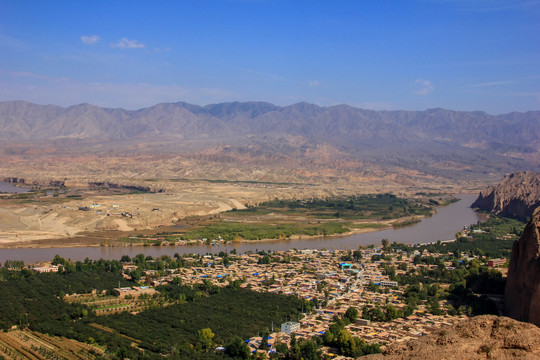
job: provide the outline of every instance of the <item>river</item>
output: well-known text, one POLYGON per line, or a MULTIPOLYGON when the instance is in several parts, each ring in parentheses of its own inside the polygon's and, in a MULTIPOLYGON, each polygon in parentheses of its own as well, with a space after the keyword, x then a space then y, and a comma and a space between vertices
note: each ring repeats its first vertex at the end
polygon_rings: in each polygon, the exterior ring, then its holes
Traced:
POLYGON ((241 243, 219 246, 198 245, 194 246, 162 246, 91 247, 65 248, 42 248, 0 249, 0 260, 2 264, 7 260, 22 260, 27 264, 31 264, 41 261, 49 261, 57 254, 65 258, 69 258, 75 261, 87 258, 94 259, 120 259, 122 255, 134 256, 141 253, 155 257, 163 255, 172 256, 176 253, 182 254, 189 253, 201 254, 214 253, 236 249, 239 254, 248 251, 268 250, 277 251, 292 249, 324 249, 332 250, 357 249, 359 245, 380 244, 382 239, 387 238, 391 242, 399 242, 409 244, 434 242, 438 240, 449 240, 454 238, 455 233, 463 229, 463 227, 478 222, 481 215, 472 210, 470 206, 477 196, 472 194, 458 195, 461 201, 442 207, 437 208, 437 213, 431 217, 425 218, 419 223, 404 228, 384 230, 347 236, 299 240, 281 240, 258 242, 241 243))
POLYGON ((15 186, 10 183, 0 181, 0 193, 20 193, 27 192, 31 189, 15 186))

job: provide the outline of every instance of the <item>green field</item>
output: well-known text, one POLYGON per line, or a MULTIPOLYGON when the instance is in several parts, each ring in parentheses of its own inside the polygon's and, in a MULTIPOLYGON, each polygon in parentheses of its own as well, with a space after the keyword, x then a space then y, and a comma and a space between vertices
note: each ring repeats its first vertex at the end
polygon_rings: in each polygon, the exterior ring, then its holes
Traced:
POLYGON ((372 219, 380 219, 384 220, 393 219, 409 216, 429 216, 433 213, 431 206, 406 199, 400 198, 392 194, 373 194, 365 195, 319 199, 295 200, 281 200, 277 199, 261 203, 257 206, 235 211, 239 215, 245 214, 256 215, 263 215, 271 213, 290 215, 294 214, 306 216, 312 218, 337 218, 349 220, 372 219))
POLYGON ((372 221, 386 221, 408 217, 401 226, 415 223, 420 220, 409 217, 430 216, 433 209, 428 205, 400 198, 390 194, 378 194, 322 199, 292 200, 281 200, 277 199, 239 210, 235 209, 221 214, 221 220, 201 225, 201 227, 189 230, 180 236, 181 240, 222 239, 228 241, 244 239, 249 240, 274 239, 289 238, 294 235, 323 236, 343 234, 355 229, 379 229, 390 225, 372 221))
POLYGON ((220 222, 220 223, 209 225, 201 229, 190 231, 180 237, 183 240, 215 239, 219 237, 227 241, 232 241, 236 239, 255 240, 289 238, 294 235, 321 236, 336 234, 342 234, 349 231, 348 227, 349 223, 341 222, 329 222, 317 225, 313 225, 300 223, 288 223, 276 225, 254 224, 247 224, 231 222, 220 222))

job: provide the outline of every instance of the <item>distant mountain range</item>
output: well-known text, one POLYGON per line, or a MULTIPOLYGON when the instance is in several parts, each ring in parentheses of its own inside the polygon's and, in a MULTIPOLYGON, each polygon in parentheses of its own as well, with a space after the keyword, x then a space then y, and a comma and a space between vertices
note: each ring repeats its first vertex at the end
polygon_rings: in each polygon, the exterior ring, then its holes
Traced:
POLYGON ((77 105, 65 108, 52 105, 43 106, 22 101, 0 102, 0 140, 11 142, 42 140, 77 139, 85 141, 108 141, 137 142, 168 141, 180 144, 210 142, 231 145, 239 149, 249 143, 264 152, 273 151, 300 156, 311 147, 324 145, 345 156, 418 168, 425 168, 436 162, 440 171, 465 164, 470 167, 496 167, 498 171, 539 170, 540 161, 540 111, 492 115, 482 112, 461 112, 442 109, 429 109, 425 111, 370 111, 343 105, 324 107, 306 103, 299 103, 282 107, 263 102, 236 102, 198 106, 182 102, 161 104, 138 110, 109 109, 86 104, 77 105))

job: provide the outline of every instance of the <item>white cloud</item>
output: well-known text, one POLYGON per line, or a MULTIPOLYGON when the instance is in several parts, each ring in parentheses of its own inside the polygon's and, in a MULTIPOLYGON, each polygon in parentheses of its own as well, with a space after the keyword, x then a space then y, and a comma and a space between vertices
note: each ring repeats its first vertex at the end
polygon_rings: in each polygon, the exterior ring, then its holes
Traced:
POLYGON ((163 53, 170 52, 170 47, 162 48, 157 48, 157 47, 153 50, 157 53, 163 53))
POLYGON ((540 92, 515 92, 513 93, 509 93, 505 95, 509 96, 526 97, 531 97, 536 98, 536 103, 540 103, 540 92))
POLYGON ((96 82, 90 83, 74 81, 66 78, 54 78, 37 74, 22 72, 17 73, 0 71, 0 101, 23 100, 40 104, 53 104, 63 106, 69 106, 82 103, 88 103, 103 107, 133 109, 138 109, 154 105, 158 103, 184 101, 195 104, 219 103, 228 101, 247 100, 242 94, 225 89, 215 88, 194 88, 171 84, 164 85, 143 83, 128 83, 96 82))
POLYGON ((418 95, 426 95, 430 94, 434 91, 434 87, 431 82, 430 80, 418 79, 413 83, 414 89, 415 87, 414 93, 418 95))
POLYGON ((374 102, 364 102, 357 104, 354 106, 362 109, 375 110, 393 110, 398 109, 396 105, 389 102, 381 101, 376 101, 374 102))
POLYGON ((320 84, 320 82, 316 80, 310 80, 312 81, 308 81, 308 85, 311 87, 318 87, 320 84))
POLYGON ((115 47, 125 49, 144 48, 145 48, 145 44, 140 43, 136 40, 131 40, 127 38, 122 38, 119 42, 115 44, 111 44, 112 47, 115 47))
POLYGON ((538 5, 538 0, 473 0, 475 1, 467 0, 423 0, 424 2, 433 3, 439 3, 448 5, 462 11, 475 12, 494 12, 514 10, 522 10, 527 11, 531 9, 537 9, 538 5))
POLYGON ((41 83, 49 83, 60 82, 70 80, 65 77, 52 77, 25 71, 4 71, 0 70, 0 80, 6 77, 17 78, 19 82, 30 82, 34 81, 36 84, 41 83))
POLYGON ((279 81, 289 82, 294 80, 292 80, 287 78, 276 74, 258 71, 250 69, 246 69, 238 68, 237 69, 253 74, 274 80, 279 81))
POLYGON ((17 48, 21 48, 25 47, 25 43, 22 41, 18 39, 8 36, 0 34, 0 46, 5 46, 17 48))
POLYGON ((473 84, 466 86, 466 88, 488 87, 503 85, 512 83, 512 81, 492 81, 494 82, 490 82, 473 84))
POLYGON ((83 43, 87 45, 93 45, 98 43, 101 39, 98 35, 96 35, 86 36, 84 35, 80 37, 80 38, 83 43))
POLYGON ((24 71, 18 72, 10 72, 0 71, 0 73, 5 74, 7 74, 14 77, 21 78, 32 78, 46 80, 52 80, 52 78, 46 76, 24 71))

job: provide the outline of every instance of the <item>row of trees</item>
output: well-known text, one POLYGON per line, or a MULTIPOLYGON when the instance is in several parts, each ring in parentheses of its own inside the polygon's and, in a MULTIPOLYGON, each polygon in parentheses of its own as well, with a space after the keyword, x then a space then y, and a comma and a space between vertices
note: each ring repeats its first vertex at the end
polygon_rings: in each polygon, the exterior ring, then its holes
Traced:
MULTIPOLYGON (((407 305, 402 312, 398 312, 398 317, 410 315, 421 304, 425 304, 428 311, 436 315, 447 313, 453 315, 457 313, 474 315, 489 314, 497 314, 495 303, 486 296, 479 296, 475 294, 504 294, 505 281, 500 271, 486 266, 479 259, 468 260, 445 255, 446 259, 441 256, 437 257, 431 256, 415 256, 413 263, 418 264, 435 265, 435 268, 424 267, 419 269, 409 268, 404 264, 399 265, 398 268, 407 272, 396 275, 396 268, 389 262, 379 264, 385 274, 389 276, 391 280, 396 281, 401 285, 408 285, 402 297, 407 305), (447 307, 446 311, 441 308, 440 301, 446 299, 452 304, 447 307), (448 269, 444 264, 444 260, 452 261, 452 268, 448 269), (449 284, 448 290, 443 290, 439 285, 441 283, 449 284)), ((393 319, 385 309, 372 308, 368 310, 364 315, 366 319, 373 319, 377 321, 389 321, 393 319)), ((383 289, 370 282, 366 288, 371 291, 383 291, 383 289)))
POLYGON ((364 340, 357 337, 353 337, 345 327, 347 325, 355 322, 358 316, 358 310, 351 306, 346 312, 342 318, 335 317, 333 322, 323 336, 323 343, 336 349, 341 355, 351 357, 357 357, 381 352, 378 344, 369 344, 364 340))
POLYGON ((227 241, 233 241, 237 239, 255 240, 268 239, 276 239, 289 238, 294 235, 323 236, 321 235, 341 234, 349 231, 345 223, 339 223, 329 222, 316 225, 307 225, 296 223, 287 223, 276 225, 256 224, 252 224, 229 222, 220 222, 218 223, 209 225, 203 228, 190 231, 179 237, 183 240, 215 239, 219 237, 227 241))
MULTIPOLYGON (((96 343, 107 348, 108 355, 113 358, 158 359, 166 355, 172 359, 195 359, 228 358, 228 352, 214 352, 215 344, 229 344, 235 337, 246 338, 268 330, 272 322, 278 324, 296 316, 301 310, 309 305, 293 296, 253 292, 233 285, 223 288, 214 286, 209 282, 193 287, 179 283, 160 287, 163 303, 173 304, 165 307, 155 306, 143 311, 136 316, 125 313, 97 317, 90 308, 82 304, 63 302, 64 294, 89 292, 93 289, 109 291, 120 283, 124 286, 135 284, 122 278, 122 262, 105 260, 74 262, 56 256, 53 262, 59 265, 61 271, 57 273, 34 273, 28 269, 12 270, 14 263, 8 263, 10 269, 0 267, 0 303, 4 304, 0 316, 0 328, 6 329, 15 324, 50 334, 72 338, 85 342, 96 343), (144 354, 133 348, 123 335, 140 340, 139 347, 145 350, 144 354), (99 324, 115 330, 110 333, 89 325, 99 324)), ((181 256, 156 260, 140 255, 133 259, 143 268, 159 267, 158 262, 163 261, 168 266, 181 260, 181 256)), ((299 344, 303 350, 305 345, 299 344)))
POLYGON ((392 194, 370 194, 364 195, 344 197, 319 198, 300 200, 283 200, 276 199, 261 203, 258 207, 244 210, 242 210, 247 212, 262 211, 280 211, 280 209, 308 212, 315 216, 324 217, 330 214, 333 217, 341 217, 347 219, 358 219, 379 218, 390 219, 413 215, 431 215, 431 208, 422 204, 416 203, 406 199, 400 198, 392 194))

